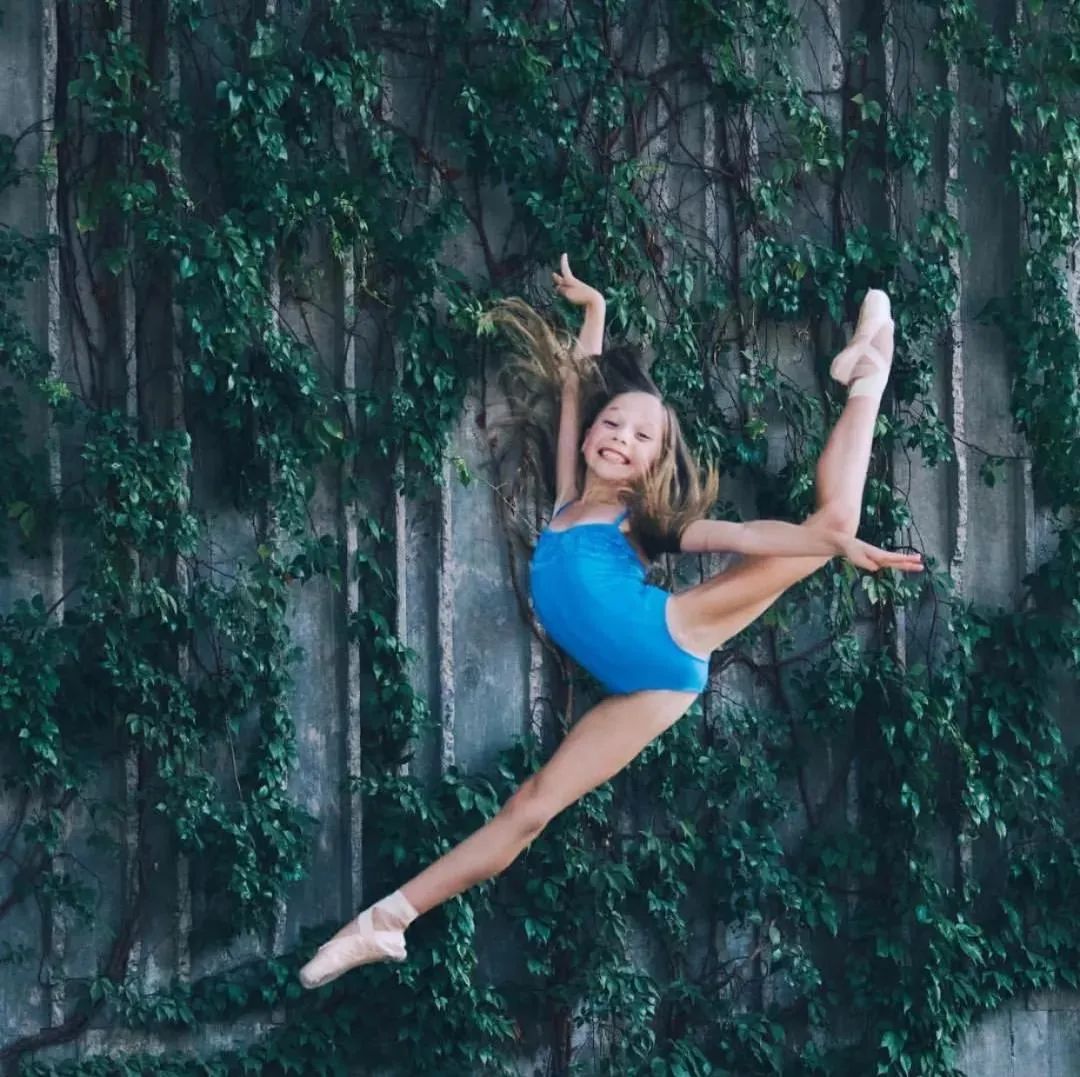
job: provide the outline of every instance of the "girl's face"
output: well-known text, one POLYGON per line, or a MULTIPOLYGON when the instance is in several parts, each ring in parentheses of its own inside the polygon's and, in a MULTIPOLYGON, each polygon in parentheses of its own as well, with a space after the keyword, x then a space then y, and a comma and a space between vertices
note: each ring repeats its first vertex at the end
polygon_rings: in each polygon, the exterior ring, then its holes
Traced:
POLYGON ((644 476, 660 455, 667 418, 662 402, 651 394, 634 391, 617 395, 605 406, 587 432, 582 449, 587 468, 603 480, 622 483, 638 479, 644 476))

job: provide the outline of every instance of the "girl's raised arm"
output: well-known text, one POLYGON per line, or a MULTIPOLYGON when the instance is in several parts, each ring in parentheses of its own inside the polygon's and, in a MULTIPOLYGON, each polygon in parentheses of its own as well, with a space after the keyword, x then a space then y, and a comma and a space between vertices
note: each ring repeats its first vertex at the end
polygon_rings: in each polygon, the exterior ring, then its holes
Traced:
MULTIPOLYGON (((556 483, 555 510, 577 497, 577 460, 581 437, 580 391, 578 375, 575 369, 569 368, 564 372, 560 400, 560 417, 556 453, 556 483)), ((597 355, 602 351, 606 310, 606 303, 601 293, 577 279, 570 270, 567 254, 561 256, 560 272, 552 274, 556 290, 571 303, 585 308, 585 317, 575 345, 576 355, 597 355)))

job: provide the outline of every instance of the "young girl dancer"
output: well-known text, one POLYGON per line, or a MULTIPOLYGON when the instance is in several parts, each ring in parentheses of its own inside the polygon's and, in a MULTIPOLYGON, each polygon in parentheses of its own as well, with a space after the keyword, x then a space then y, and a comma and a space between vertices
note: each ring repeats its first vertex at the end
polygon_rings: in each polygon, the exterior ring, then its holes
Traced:
MULTIPOLYGON (((888 298, 882 291, 867 292, 852 341, 832 362, 831 377, 848 387, 848 400, 817 464, 816 511, 801 526, 777 521, 729 522, 704 519, 716 483, 703 484, 683 442, 675 415, 643 371, 606 401, 583 433, 578 370, 587 356, 602 356, 605 304, 601 294, 573 276, 565 254, 553 281, 560 296, 585 309, 584 323, 563 375, 556 455, 554 513, 535 550, 531 568, 532 603, 548 635, 613 693, 578 720, 546 765, 524 782, 491 821, 395 891, 360 913, 325 944, 299 972, 304 987, 320 987, 361 963, 406 957, 404 930, 415 918, 466 889, 503 871, 555 815, 626 766, 645 746, 683 715, 706 684, 709 655, 763 613, 784 591, 838 554, 865 570, 921 571, 921 557, 878 549, 855 538, 877 412, 891 363, 893 329, 888 298), (676 595, 646 584, 641 551, 662 549, 665 537, 684 552, 732 551, 745 555, 738 565, 676 595)), ((516 306, 519 336, 535 340, 536 328, 521 319, 524 304, 516 306)))

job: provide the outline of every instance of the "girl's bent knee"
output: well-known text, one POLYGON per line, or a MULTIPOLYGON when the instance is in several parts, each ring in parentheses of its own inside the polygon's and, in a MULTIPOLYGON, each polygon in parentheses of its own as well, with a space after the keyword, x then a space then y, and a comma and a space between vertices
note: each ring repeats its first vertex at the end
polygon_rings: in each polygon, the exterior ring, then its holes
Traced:
POLYGON ((501 811, 517 832, 522 841, 529 842, 540 834, 556 813, 550 801, 539 788, 535 779, 531 778, 526 780, 504 805, 501 811))

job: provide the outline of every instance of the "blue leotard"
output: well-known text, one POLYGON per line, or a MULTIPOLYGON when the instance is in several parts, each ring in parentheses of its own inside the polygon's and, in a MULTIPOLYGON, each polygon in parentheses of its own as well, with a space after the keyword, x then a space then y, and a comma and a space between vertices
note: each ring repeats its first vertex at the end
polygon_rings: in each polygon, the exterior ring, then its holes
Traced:
POLYGON ((548 527, 541 533, 532 559, 530 576, 533 606, 545 630, 557 644, 612 692, 622 694, 645 690, 701 691, 707 682, 708 660, 684 650, 672 637, 665 618, 669 592, 645 582, 645 567, 618 525, 627 517, 625 512, 615 521, 578 524, 557 532, 548 527))

